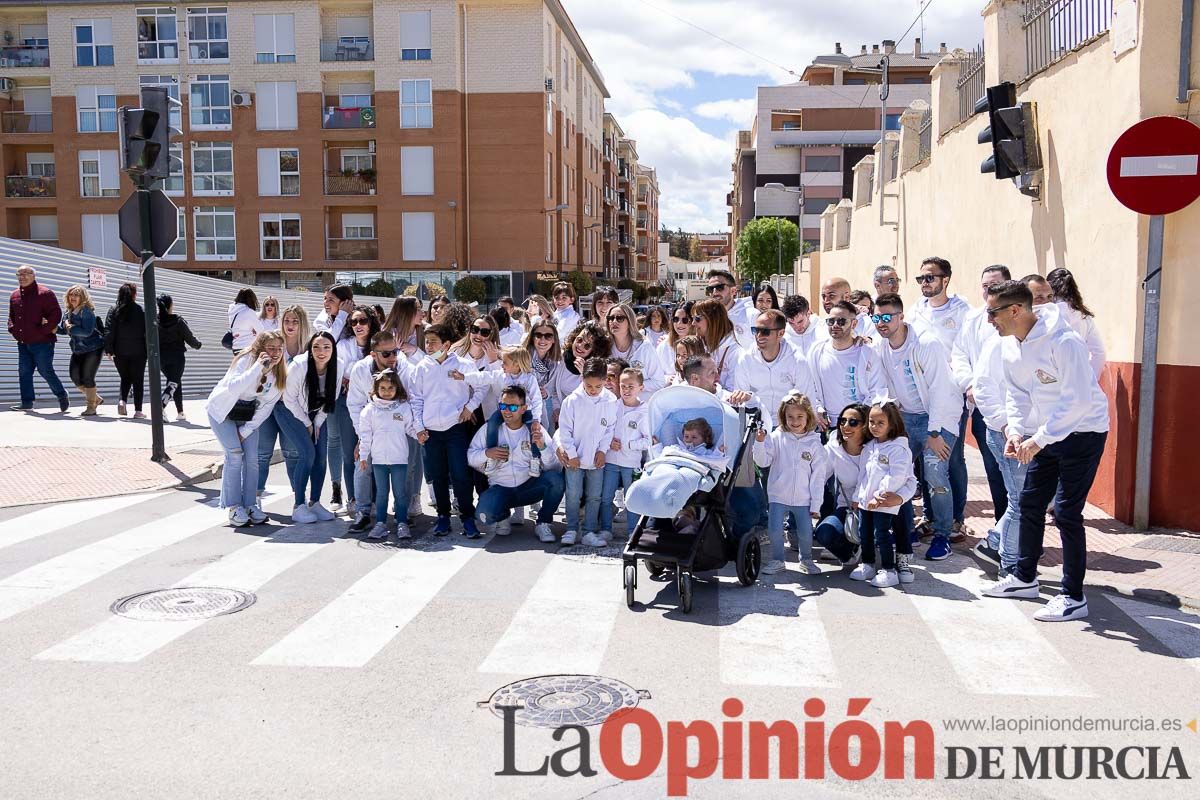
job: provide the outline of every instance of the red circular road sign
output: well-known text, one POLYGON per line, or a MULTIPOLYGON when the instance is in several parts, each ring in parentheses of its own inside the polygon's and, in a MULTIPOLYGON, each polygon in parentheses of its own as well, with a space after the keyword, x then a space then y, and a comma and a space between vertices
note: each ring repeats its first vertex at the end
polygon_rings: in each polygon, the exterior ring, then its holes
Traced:
POLYGON ((1165 215, 1181 210, 1200 197, 1200 128, 1185 119, 1162 116, 1141 121, 1127 129, 1112 146, 1107 163, 1107 180, 1114 195, 1124 206, 1139 213, 1150 215, 1165 215))

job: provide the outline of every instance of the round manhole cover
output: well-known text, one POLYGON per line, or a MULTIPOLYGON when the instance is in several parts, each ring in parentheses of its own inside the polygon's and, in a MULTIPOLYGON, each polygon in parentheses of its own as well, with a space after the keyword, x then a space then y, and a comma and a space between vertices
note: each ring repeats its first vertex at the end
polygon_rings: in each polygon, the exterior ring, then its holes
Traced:
POLYGON ((237 612, 251 606, 257 599, 253 593, 223 588, 201 587, 182 587, 149 591, 119 599, 110 608, 114 614, 137 620, 150 621, 186 621, 209 618, 237 612))
POLYGON ((517 708, 513 720, 521 726, 553 728, 571 724, 587 726, 600 725, 614 712, 623 708, 631 708, 650 695, 615 679, 589 675, 550 675, 520 680, 499 688, 485 704, 498 716, 503 717, 505 708, 517 708))

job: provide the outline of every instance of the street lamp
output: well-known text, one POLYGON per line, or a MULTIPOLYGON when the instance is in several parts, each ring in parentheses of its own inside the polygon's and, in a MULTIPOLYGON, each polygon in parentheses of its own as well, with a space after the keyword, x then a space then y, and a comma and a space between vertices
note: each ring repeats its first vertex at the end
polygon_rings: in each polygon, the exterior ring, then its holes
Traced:
MULTIPOLYGON (((803 220, 804 190, 803 185, 795 189, 790 189, 786 187, 781 183, 775 182, 765 184, 763 188, 779 191, 789 194, 793 194, 798 195, 798 215, 802 225, 803 220)), ((777 274, 782 274, 782 253, 781 230, 777 225, 777 274)))

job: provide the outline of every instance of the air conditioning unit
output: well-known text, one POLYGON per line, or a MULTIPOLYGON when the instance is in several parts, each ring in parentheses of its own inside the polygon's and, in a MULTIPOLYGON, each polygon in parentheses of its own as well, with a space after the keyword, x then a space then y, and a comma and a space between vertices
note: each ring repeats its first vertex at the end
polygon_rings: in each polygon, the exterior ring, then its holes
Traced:
POLYGON ((376 141, 371 139, 368 143, 368 152, 372 154, 376 153, 376 141))
POLYGON ((545 78, 545 91, 548 93, 552 93, 555 91, 553 78, 545 78))
POLYGON ((15 90, 15 83, 12 78, 0 77, 0 92, 9 93, 15 90))
POLYGON ((252 104, 252 95, 247 92, 233 92, 231 96, 232 98, 232 105, 236 107, 250 107, 252 104))

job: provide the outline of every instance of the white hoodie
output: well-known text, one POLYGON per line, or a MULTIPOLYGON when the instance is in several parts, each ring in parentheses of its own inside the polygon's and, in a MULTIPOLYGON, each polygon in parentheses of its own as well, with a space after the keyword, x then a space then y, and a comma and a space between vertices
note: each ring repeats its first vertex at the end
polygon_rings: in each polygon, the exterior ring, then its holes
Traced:
POLYGON ((734 332, 726 336, 709 355, 717 366, 719 374, 719 382, 725 386, 734 386, 734 373, 742 353, 742 340, 737 337, 734 332))
MULTIPOLYGON (((486 454, 487 426, 481 427, 474 435, 468 449, 468 462, 471 467, 485 474, 490 484, 511 488, 521 486, 531 478, 529 470, 532 456, 529 428, 524 425, 514 431, 504 423, 498 429, 497 446, 508 445, 509 459, 491 466, 486 454)), ((562 468, 554 451, 554 441, 544 434, 544 444, 539 453, 543 471, 562 468)))
POLYGON ((483 393, 474 391, 466 382, 453 380, 448 374, 452 369, 464 374, 474 371, 474 362, 451 353, 440 363, 427 355, 411 372, 410 401, 419 430, 445 431, 458 424, 463 409, 473 411, 480 406, 483 393))
MULTIPOLYGON (((305 427, 312 427, 315 435, 325 422, 327 415, 323 408, 310 417, 308 409, 308 391, 306 383, 306 377, 309 359, 309 353, 303 353, 295 358, 288 369, 286 385, 283 396, 283 402, 292 415, 305 427)), ((332 381, 335 401, 341 392, 342 368, 339 364, 338 373, 332 381)))
MULTIPOLYGON (((890 394, 894 399, 902 400, 901 394, 896 388, 899 382, 911 378, 928 417, 929 432, 944 431, 957 435, 958 425, 962 412, 962 394, 951 378, 948 358, 938 338, 928 331, 917 331, 910 323, 904 323, 907 327, 907 337, 901 349, 906 349, 905 364, 899 366, 890 343, 884 336, 873 346, 882 364, 890 394)), ((905 408, 901 405, 901 410, 912 414, 915 409, 905 408)))
POLYGON ((568 458, 580 458, 581 469, 595 469, 594 459, 597 452, 605 453, 606 459, 614 433, 617 416, 617 398, 605 389, 596 396, 589 396, 582 384, 564 399, 557 428, 554 438, 557 446, 562 448, 568 458))
MULTIPOLYGON (((375 364, 375 356, 371 354, 352 363, 346 373, 348 384, 346 391, 347 407, 356 431, 361 413, 370 401, 370 396, 373 389, 375 375, 382 370, 375 364)), ((406 390, 409 391, 411 366, 404 358, 397 358, 397 364, 392 369, 396 372, 406 390)))
POLYGON ((887 386, 877 351, 870 345, 853 345, 848 349, 840 351, 833 347, 833 340, 827 339, 818 343, 810 352, 809 362, 819 387, 817 391, 824 405, 816 410, 820 413, 825 413, 833 420, 845 406, 854 403, 865 403, 886 390, 887 386))
POLYGON ((224 421, 238 400, 257 400, 257 408, 251 420, 238 426, 239 433, 244 438, 254 432, 272 412, 281 395, 281 389, 274 383, 274 370, 264 373, 256 358, 247 355, 237 358, 211 392, 206 402, 206 412, 217 421, 224 421), (259 381, 265 380, 259 392, 259 381))
MULTIPOLYGON (((523 373, 513 376, 504 371, 500 362, 494 362, 489 368, 463 374, 464 379, 478 394, 496 398, 498 404, 505 387, 516 385, 523 387, 526 393, 526 404, 532 415, 532 420, 542 422, 543 402, 539 385, 535 374, 531 372, 523 373)), ((498 409, 493 408, 492 412, 498 409)))
MULTIPOLYGON (((863 510, 876 495, 890 492, 898 494, 903 498, 910 499, 912 494, 905 497, 906 485, 915 486, 911 451, 906 436, 884 442, 873 440, 865 445, 862 455, 863 467, 854 499, 863 510)), ((875 512, 897 515, 902 505, 869 509, 875 512)))
POLYGON ((814 347, 820 343, 829 340, 828 328, 821 319, 814 315, 810 319, 810 325, 803 334, 796 333, 789 322, 785 332, 785 340, 805 356, 809 356, 814 347))
POLYGON ((396 400, 385 400, 375 397, 362 410, 358 418, 357 428, 360 441, 360 458, 381 465, 396 465, 407 464, 409 458, 408 437, 413 437, 421 431, 415 424, 410 403, 396 400))
POLYGON ((556 309, 553 314, 554 318, 554 323, 558 332, 560 343, 565 343, 567 338, 572 331, 582 322, 582 318, 573 305, 560 310, 556 309))
POLYGON ((799 507, 819 507, 823 499, 824 486, 832 467, 817 431, 803 434, 795 434, 776 427, 763 442, 754 441, 753 450, 755 463, 761 467, 770 467, 770 474, 766 490, 769 502, 799 507))
POLYGON ((236 353, 249 347, 254 341, 258 333, 265 329, 261 325, 258 313, 241 303, 231 303, 228 308, 227 317, 230 330, 233 334, 233 349, 236 353))
POLYGON ((909 315, 911 324, 919 330, 929 332, 935 335, 943 346, 945 357, 948 363, 956 340, 963 327, 965 317, 972 307, 961 296, 955 295, 949 297, 947 302, 939 307, 932 306, 928 298, 922 298, 909 315))
POLYGON ((982 349, 974 363, 971 380, 976 406, 988 428, 997 431, 1003 431, 1007 423, 1007 380, 1004 373, 1003 350, 1003 339, 996 334, 983 343, 982 349))
POLYGON ((834 434, 829 439, 825 446, 831 473, 836 480, 835 499, 838 508, 849 508, 854 499, 860 478, 863 459, 863 453, 852 455, 847 453, 834 434))
POLYGON ((629 351, 622 352, 618 350, 614 341, 610 354, 612 358, 620 358, 628 362, 630 367, 638 369, 642 372, 644 385, 643 396, 648 397, 655 392, 666 386, 666 376, 660 359, 652 343, 644 339, 632 343, 629 351))
POLYGON ((961 330, 954 344, 951 356, 951 368, 954 382, 964 394, 969 390, 974 391, 974 371, 984 346, 989 342, 999 338, 998 334, 989 320, 984 307, 971 309, 963 318, 961 330))
POLYGON ((791 392, 797 391, 808 396, 815 410, 824 407, 820 389, 807 360, 791 345, 784 340, 774 361, 767 362, 762 352, 756 347, 743 353, 734 374, 733 388, 754 393, 762 409, 763 419, 770 430, 781 423, 776 416, 782 399, 791 392))
POLYGON ((1084 315, 1072 308, 1066 302, 1058 302, 1060 315, 1084 341, 1089 353, 1090 364, 1098 380, 1102 376, 1106 362, 1106 350, 1093 317, 1084 315))
POLYGON ((1108 404, 1091 367, 1087 348, 1083 341, 1061 317, 1056 304, 1046 304, 1034 308, 1038 320, 1023 342, 1013 336, 1003 337, 1002 355, 1007 386, 1006 410, 1009 435, 1016 434, 1031 438, 1042 448, 1066 438, 1074 432, 1105 432, 1109 430, 1108 404))
POLYGON ((335 341, 339 341, 348 319, 348 314, 340 309, 332 319, 324 309, 317 317, 312 326, 314 332, 323 331, 327 331, 333 335, 335 341))
POLYGON ((644 453, 651 448, 652 436, 648 426, 648 405, 643 402, 635 406, 628 406, 618 397, 617 410, 617 418, 612 439, 620 442, 621 449, 617 452, 610 449, 606 453, 606 463, 618 466, 635 468, 641 466, 644 453))

